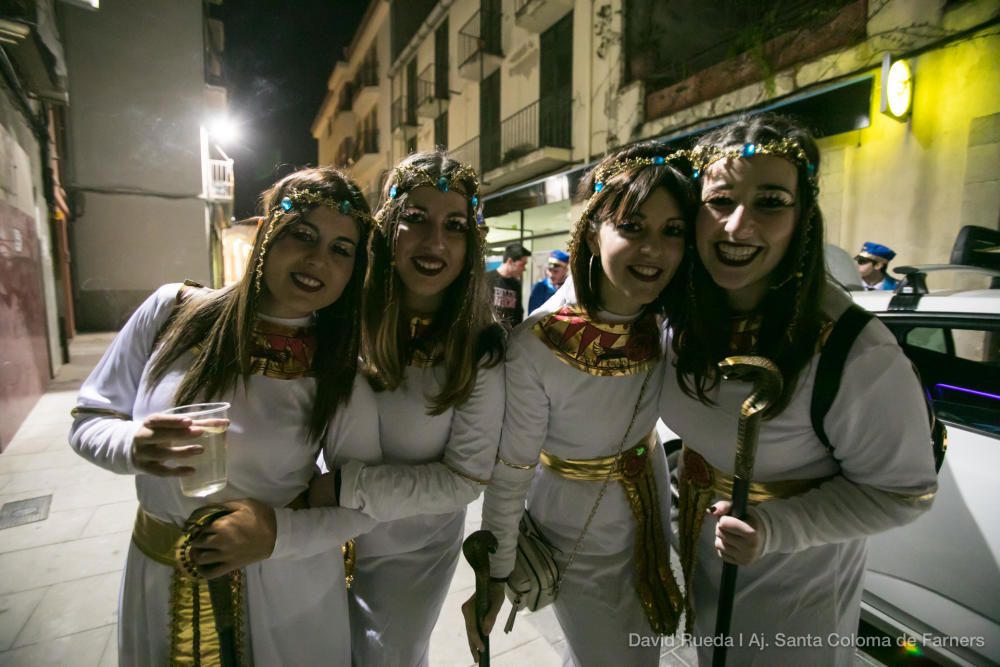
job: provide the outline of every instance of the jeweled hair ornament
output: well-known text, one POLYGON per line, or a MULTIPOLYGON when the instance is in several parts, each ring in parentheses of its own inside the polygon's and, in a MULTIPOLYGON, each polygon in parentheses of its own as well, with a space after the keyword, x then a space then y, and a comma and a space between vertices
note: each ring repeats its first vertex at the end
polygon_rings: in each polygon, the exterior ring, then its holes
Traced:
POLYGON ((319 206, 323 206, 354 218, 365 226, 371 225, 372 221, 371 215, 364 211, 355 207, 348 198, 338 199, 313 190, 292 188, 271 209, 266 219, 268 225, 261 245, 261 249, 255 268, 255 285, 256 293, 260 294, 263 282, 263 270, 264 260, 275 228, 278 222, 288 214, 295 214, 304 215, 309 211, 319 206))
POLYGON ((593 191, 584 210, 583 217, 589 217, 595 207, 597 202, 601 199, 600 194, 605 188, 605 184, 622 173, 636 170, 651 166, 664 166, 676 160, 685 160, 689 159, 688 151, 680 150, 669 154, 653 156, 641 156, 624 158, 596 168, 594 175, 594 182, 593 191))
POLYGON ((470 206, 474 209, 478 208, 479 202, 479 181, 475 170, 463 163, 459 163, 447 175, 443 174, 435 179, 427 171, 422 168, 411 165, 401 165, 394 168, 392 175, 393 184, 389 191, 389 198, 393 199, 413 189, 423 186, 435 188, 442 192, 448 192, 453 191, 469 198, 470 206), (472 182, 472 191, 468 193, 465 181, 472 182))
POLYGON ((690 152, 693 169, 692 177, 696 179, 712 164, 722 159, 742 158, 746 159, 761 155, 769 155, 784 158, 804 170, 814 190, 818 191, 818 185, 816 173, 816 167, 800 144, 788 137, 783 139, 760 143, 753 143, 749 142, 738 145, 728 146, 701 145, 696 147, 690 152))

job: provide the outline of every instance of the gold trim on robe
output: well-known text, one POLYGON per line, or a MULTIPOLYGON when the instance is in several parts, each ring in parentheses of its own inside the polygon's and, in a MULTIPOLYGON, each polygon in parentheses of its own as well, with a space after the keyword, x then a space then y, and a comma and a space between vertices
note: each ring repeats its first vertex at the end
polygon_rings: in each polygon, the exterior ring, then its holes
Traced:
MULTIPOLYGON (((685 584, 686 633, 692 633, 694 616, 692 585, 697 556, 697 547, 704 518, 711 503, 718 499, 731 498, 733 478, 712 466, 698 453, 685 445, 681 453, 682 463, 678 477, 679 486, 678 529, 680 544, 680 558, 685 584)), ((747 503, 754 505, 767 500, 797 496, 817 487, 834 476, 813 479, 766 482, 751 481, 747 503)))
POLYGON ((195 510, 183 528, 156 518, 139 507, 132 537, 138 549, 149 558, 173 569, 170 594, 170 667, 227 667, 232 664, 243 666, 248 664, 246 658, 245 615, 243 601, 243 571, 239 570, 209 581, 199 575, 190 560, 190 540, 203 528, 216 519, 232 511, 222 506, 209 506, 195 510))
POLYGON ((631 322, 619 324, 593 322, 582 307, 569 305, 540 319, 532 328, 533 333, 552 350, 560 361, 594 376, 626 376, 644 372, 659 359, 660 350, 658 330, 655 317, 649 313, 631 322))
POLYGON ((684 599, 671 570, 669 542, 664 532, 651 456, 656 444, 655 434, 651 432, 634 446, 618 455, 591 459, 562 459, 542 449, 540 462, 556 474, 569 479, 584 481, 603 481, 611 472, 611 479, 621 482, 636 521, 636 536, 634 550, 636 589, 652 630, 657 634, 670 635, 675 632, 684 606, 684 599))

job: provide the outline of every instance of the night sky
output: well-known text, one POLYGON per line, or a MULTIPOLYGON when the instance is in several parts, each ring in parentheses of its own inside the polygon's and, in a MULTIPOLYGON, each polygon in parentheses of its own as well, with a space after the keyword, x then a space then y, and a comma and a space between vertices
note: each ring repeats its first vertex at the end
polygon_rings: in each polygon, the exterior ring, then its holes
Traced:
POLYGON ((337 60, 342 58, 368 4, 368 0, 297 0, 293 2, 275 2, 271 0, 228 0, 212 13, 225 23, 225 72, 229 97, 229 114, 240 121, 240 139, 235 145, 225 147, 234 161, 236 186, 234 214, 238 220, 255 214, 256 197, 277 179, 300 166, 315 165, 317 158, 317 145, 310 133, 312 122, 326 94, 326 83, 337 60))

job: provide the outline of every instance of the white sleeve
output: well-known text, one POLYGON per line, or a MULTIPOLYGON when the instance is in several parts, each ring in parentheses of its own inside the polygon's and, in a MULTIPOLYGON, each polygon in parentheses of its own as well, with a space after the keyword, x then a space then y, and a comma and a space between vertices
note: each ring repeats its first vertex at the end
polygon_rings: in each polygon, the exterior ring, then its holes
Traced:
POLYGON ((485 495, 482 517, 482 528, 491 531, 498 538, 498 550, 490 559, 491 576, 507 577, 513 568, 519 521, 524 511, 525 501, 547 433, 550 407, 538 366, 531 358, 529 346, 535 342, 534 335, 529 329, 519 329, 512 338, 507 355, 506 408, 498 455, 490 483, 485 495))
POLYGON ((169 284, 157 289, 132 315, 81 387, 73 414, 74 419, 69 436, 70 444, 79 455, 104 468, 118 474, 136 474, 131 454, 133 436, 142 423, 132 420, 132 413, 142 375, 152 353, 155 338, 175 307, 181 284, 169 284))
MULTIPOLYGON (((345 542, 371 530, 377 524, 373 518, 355 509, 340 507, 322 507, 297 510, 279 508, 275 510, 277 534, 271 559, 288 559, 303 558, 333 550, 345 542)), ((331 471, 349 461, 358 461, 368 464, 377 464, 381 458, 378 430, 378 418, 375 398, 367 382, 359 374, 355 381, 350 400, 338 409, 325 440, 322 458, 331 471)))
POLYGON ((477 498, 488 483, 496 456, 504 410, 504 364, 500 363, 493 367, 479 369, 474 388, 468 400, 454 409, 448 442, 441 461, 415 465, 391 464, 372 466, 356 461, 347 462, 341 469, 340 505, 357 509, 380 521, 389 521, 417 515, 450 513, 461 509, 477 498))
POLYGON ((925 400, 910 363, 896 343, 870 344, 845 364, 843 381, 824 423, 842 473, 801 496, 764 502, 751 510, 764 526, 765 538, 763 553, 788 553, 823 544, 845 541, 880 532, 912 521, 931 507, 937 486, 925 400))

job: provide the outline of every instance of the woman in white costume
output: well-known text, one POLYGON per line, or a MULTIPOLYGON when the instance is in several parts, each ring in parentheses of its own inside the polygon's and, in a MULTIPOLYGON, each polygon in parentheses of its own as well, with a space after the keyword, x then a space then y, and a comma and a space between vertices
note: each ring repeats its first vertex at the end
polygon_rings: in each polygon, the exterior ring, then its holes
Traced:
MULTIPOLYGON (((573 280, 515 330, 508 345, 506 411, 498 459, 484 502, 483 527, 497 536, 500 548, 492 558, 491 610, 482 626, 487 633, 493 626, 504 595, 504 581, 514 567, 518 523, 526 508, 544 536, 557 548, 556 559, 565 575, 553 608, 567 640, 565 664, 656 666, 660 649, 654 644, 630 645, 630 633, 648 636, 673 633, 683 603, 669 566, 669 488, 665 457, 656 448, 654 431, 662 374, 657 319, 672 302, 670 283, 682 262, 687 232, 695 211, 691 182, 669 163, 673 159, 660 144, 646 143, 624 149, 604 159, 579 185, 588 203, 573 232, 570 248, 573 280), (594 506, 609 470, 615 471, 569 569, 568 560, 594 506)), ((463 606, 472 653, 477 662, 482 645, 476 632, 472 598, 463 606)))
POLYGON ((119 662, 123 665, 216 664, 228 653, 228 664, 287 665, 346 664, 351 658, 342 543, 375 525, 370 518, 354 510, 335 508, 307 509, 302 502, 321 449, 328 465, 338 466, 347 460, 379 460, 374 396, 357 371, 360 302, 370 221, 368 206, 358 187, 333 168, 303 169, 284 178, 262 195, 262 217, 245 276, 236 285, 213 291, 191 284, 162 286, 138 308, 81 388, 70 437, 71 445, 82 456, 115 473, 134 474, 140 507, 125 569, 119 611, 119 662), (183 496, 178 477, 193 473, 189 458, 204 451, 195 441, 204 430, 186 417, 157 414, 166 408, 210 399, 230 402, 227 448, 228 486, 203 498, 183 496), (184 529, 189 516, 208 505, 215 509, 196 529, 184 529))
POLYGON ((849 297, 828 281, 823 261, 823 224, 817 202, 819 151, 810 134, 792 122, 770 113, 739 120, 702 138, 691 156, 702 191, 685 313, 671 321, 671 354, 661 398, 661 417, 685 442, 680 467, 679 539, 700 664, 710 664, 722 562, 739 564, 728 665, 851 665, 853 651, 850 638, 857 630, 867 536, 911 521, 930 506, 936 487, 926 407, 916 375, 890 332, 875 318, 861 331, 846 360, 841 388, 824 422, 832 447, 829 451, 812 430, 810 410, 818 353, 830 329, 850 304, 849 297), (785 381, 782 395, 761 426, 747 522, 727 515, 740 405, 750 392, 747 383, 719 382, 716 363, 733 354, 761 355, 775 361, 785 381))
POLYGON ((408 667, 428 664, 429 639, 444 602, 461 550, 466 506, 483 492, 495 460, 504 406, 503 330, 495 321, 483 292, 485 228, 478 224, 479 186, 475 171, 440 151, 409 155, 388 174, 370 245, 370 264, 365 286, 363 352, 378 403, 380 437, 384 464, 375 466, 352 462, 317 481, 311 499, 329 498, 330 478, 335 478, 333 502, 363 511, 381 523, 357 541, 356 570, 350 596, 354 664, 364 667, 408 667))

